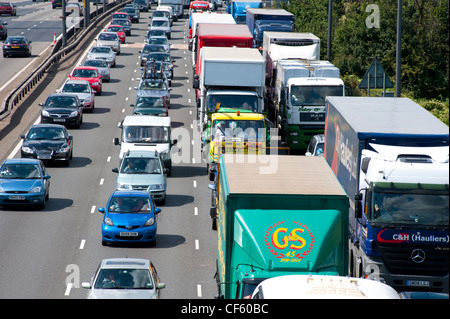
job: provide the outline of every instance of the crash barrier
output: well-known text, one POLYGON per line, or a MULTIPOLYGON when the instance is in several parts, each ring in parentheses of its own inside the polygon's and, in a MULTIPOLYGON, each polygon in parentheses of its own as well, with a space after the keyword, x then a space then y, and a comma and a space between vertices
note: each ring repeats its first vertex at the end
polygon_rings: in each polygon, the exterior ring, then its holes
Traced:
MULTIPOLYGON (((75 30, 74 25, 66 31, 67 40, 70 40, 75 34, 77 38, 70 44, 63 48, 62 47, 62 36, 59 37, 53 47, 52 53, 15 89, 4 99, 3 106, 0 112, 0 119, 8 116, 12 109, 20 103, 45 76, 50 67, 55 63, 59 62, 62 58, 82 44, 89 40, 88 34, 96 27, 110 16, 111 13, 131 2, 131 0, 123 1, 120 0, 106 4, 106 11, 103 13, 103 6, 99 6, 98 9, 90 14, 91 24, 79 34, 76 35, 75 30)), ((84 18, 80 22, 80 27, 84 28, 84 18)))

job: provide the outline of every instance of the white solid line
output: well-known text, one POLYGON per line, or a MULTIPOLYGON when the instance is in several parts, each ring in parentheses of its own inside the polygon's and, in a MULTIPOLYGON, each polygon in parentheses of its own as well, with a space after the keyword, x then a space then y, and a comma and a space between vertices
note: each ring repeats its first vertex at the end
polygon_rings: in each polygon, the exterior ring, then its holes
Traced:
POLYGON ((81 239, 80 247, 79 248, 80 250, 84 249, 84 247, 86 242, 87 241, 83 239, 82 241, 81 239))
POLYGON ((201 286, 199 283, 197 286, 197 295, 198 297, 202 297, 202 293, 201 286))
POLYGON ((95 213, 96 206, 94 204, 91 208, 91 209, 90 213, 93 214, 95 213))
POLYGON ((68 283, 64 294, 65 296, 69 296, 70 295, 70 291, 71 291, 73 285, 72 283, 68 283))

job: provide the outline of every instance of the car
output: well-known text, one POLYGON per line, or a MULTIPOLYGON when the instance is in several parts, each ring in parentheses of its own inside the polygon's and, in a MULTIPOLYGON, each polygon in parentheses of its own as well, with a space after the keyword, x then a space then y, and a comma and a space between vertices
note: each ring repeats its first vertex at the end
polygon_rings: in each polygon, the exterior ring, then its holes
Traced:
POLYGON ((324 134, 316 134, 318 135, 314 135, 309 144, 306 151, 305 155, 308 156, 324 156, 324 143, 325 141, 324 134))
POLYGON ((97 46, 108 46, 118 55, 120 54, 121 44, 120 46, 121 41, 117 33, 115 32, 101 32, 98 36, 96 40, 97 40, 97 46))
POLYGON ((73 126, 79 129, 83 121, 83 105, 77 95, 73 94, 65 93, 52 93, 46 99, 45 103, 39 103, 40 106, 42 106, 41 115, 41 119, 40 123, 43 124, 47 123, 52 124, 61 124, 67 126, 73 126))
POLYGON ((100 59, 106 61, 111 67, 115 67, 116 63, 116 54, 112 49, 111 47, 105 46, 93 46, 90 50, 87 56, 87 59, 100 59))
POLYGON ((105 30, 105 31, 110 32, 116 32, 118 35, 121 41, 121 43, 125 43, 126 39, 126 35, 124 30, 122 26, 120 25, 109 25, 105 30))
POLYGON ((69 2, 71 3, 67 3, 65 9, 66 15, 70 15, 70 14, 74 13, 75 16, 83 16, 84 12, 84 8, 81 4, 73 2, 69 2))
POLYGON ((11 2, 0 2, 0 15, 8 14, 12 16, 16 16, 17 13, 15 4, 11 2))
POLYGON ((110 80, 110 67, 108 63, 104 60, 98 59, 86 59, 82 65, 83 66, 87 66, 96 67, 100 73, 101 76, 103 76, 102 82, 109 82, 110 80))
POLYGON ((99 95, 102 93, 102 77, 96 67, 82 66, 76 66, 68 76, 70 80, 87 80, 90 84, 93 90, 99 95))
POLYGON ((147 190, 140 190, 122 191, 114 190, 110 196, 106 207, 99 207, 98 211, 104 214, 102 225, 102 245, 106 245, 109 243, 147 243, 153 246, 156 245, 157 237, 157 215, 161 212, 161 208, 157 208, 150 194, 147 190))
POLYGON ((139 86, 134 88, 137 89, 136 98, 146 96, 159 96, 166 100, 168 107, 170 107, 170 91, 172 90, 169 86, 167 80, 164 78, 147 78, 141 80, 139 86))
MULTIPOLYGON (((62 1, 64 0, 52 0, 52 9, 54 9, 58 7, 62 7, 62 1)), ((67 0, 65 0, 65 1, 67 5, 67 0)))
POLYGON ((162 45, 167 53, 170 53, 170 44, 166 36, 154 36, 147 39, 148 42, 147 43, 151 45, 151 44, 156 45, 162 45))
POLYGON ((112 14, 111 20, 116 19, 126 19, 131 22, 131 17, 127 14, 129 13, 123 12, 116 12, 112 14))
POLYGON ((0 39, 3 40, 7 38, 7 34, 8 34, 6 25, 8 24, 7 22, 0 18, 0 39))
POLYGON ((129 150, 123 157, 119 168, 113 168, 112 171, 118 174, 116 180, 116 190, 143 190, 149 192, 153 200, 159 204, 165 204, 166 199, 167 177, 170 173, 169 169, 165 168, 159 153, 154 150, 142 151, 144 150, 137 150, 133 151, 129 150))
POLYGON ((131 35, 131 22, 127 19, 112 19, 110 23, 110 25, 121 25, 123 28, 127 36, 131 35))
POLYGON ((163 97, 157 96, 148 96, 144 97, 137 97, 135 104, 129 104, 133 109, 132 114, 146 115, 161 116, 168 116, 168 106, 166 101, 163 97))
POLYGON ((143 11, 148 12, 150 8, 151 10, 151 5, 149 0, 133 0, 133 4, 140 10, 138 11, 143 11))
POLYGON ((160 290, 166 287, 165 283, 161 283, 155 267, 151 261, 146 259, 130 258, 111 258, 102 260, 90 282, 82 282, 81 286, 89 290, 87 299, 124 299, 128 298, 137 299, 158 299, 160 296, 160 290))
POLYGON ((3 44, 3 57, 15 56, 20 55, 18 56, 23 56, 30 57, 32 49, 31 45, 32 41, 30 41, 24 36, 11 36, 7 37, 3 44))
POLYGON ((126 7, 122 9, 122 12, 124 12, 128 14, 130 18, 132 23, 134 22, 139 23, 140 19, 140 12, 137 8, 131 7, 126 7))
POLYGON ((71 93, 77 95, 83 105, 83 112, 90 111, 88 112, 93 112, 95 105, 95 92, 90 85, 89 81, 85 80, 67 80, 64 84, 59 93, 71 93))
POLYGON ((67 167, 73 156, 73 136, 68 131, 65 126, 57 124, 34 124, 26 134, 20 136, 23 141, 21 148, 21 158, 35 158, 43 161, 64 162, 67 167))
POLYGON ((153 52, 158 52, 165 53, 166 51, 163 45, 153 45, 145 44, 143 49, 141 50, 139 50, 140 56, 140 66, 144 66, 148 59, 148 55, 153 52))
POLYGON ((173 26, 173 22, 174 20, 176 21, 174 16, 172 7, 168 5, 158 5, 155 11, 155 12, 166 11, 170 14, 166 17, 168 17, 170 21, 170 26, 173 26))
POLYGON ((169 19, 166 17, 156 17, 151 20, 150 27, 151 30, 162 30, 165 32, 168 39, 171 39, 171 28, 169 19))
POLYGON ((158 76, 166 79, 170 88, 173 77, 173 67, 172 63, 168 62, 156 61, 151 60, 146 62, 146 64, 144 68, 142 68, 142 73, 141 78, 145 78, 158 77, 158 76))
POLYGON ((148 40, 150 37, 157 36, 166 36, 166 34, 164 30, 150 30, 152 29, 148 30, 146 35, 144 41, 147 45, 148 41, 148 40))
POLYGON ((36 159, 6 159, 0 167, 0 206, 13 205, 35 205, 42 209, 45 208, 46 201, 49 199, 50 181, 51 176, 49 175, 43 161, 36 159))

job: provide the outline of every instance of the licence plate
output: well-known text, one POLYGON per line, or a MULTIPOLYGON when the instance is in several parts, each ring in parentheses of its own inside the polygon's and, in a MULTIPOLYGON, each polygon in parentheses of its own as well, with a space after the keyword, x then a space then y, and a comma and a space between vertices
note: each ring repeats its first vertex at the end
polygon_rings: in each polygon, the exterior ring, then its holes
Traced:
POLYGON ((63 119, 53 119, 54 122, 64 122, 67 120, 63 119))
POLYGON ((40 159, 51 159, 51 155, 38 155, 37 158, 40 159))
POLYGON ((9 196, 9 199, 12 200, 24 200, 25 198, 25 196, 16 195, 13 195, 9 196))
POLYGON ((420 287, 429 287, 431 282, 427 281, 411 280, 407 280, 406 282, 407 286, 420 287))
POLYGON ((20 46, 12 46, 13 49, 17 49, 21 47, 20 46))
POLYGON ((138 236, 138 232, 120 232, 120 236, 127 237, 129 237, 138 236))

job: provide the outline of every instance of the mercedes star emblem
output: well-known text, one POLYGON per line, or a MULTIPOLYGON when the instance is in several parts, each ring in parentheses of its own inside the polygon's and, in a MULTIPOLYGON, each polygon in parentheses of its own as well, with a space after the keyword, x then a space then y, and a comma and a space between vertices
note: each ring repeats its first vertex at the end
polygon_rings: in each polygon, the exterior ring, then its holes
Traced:
POLYGON ((424 251, 420 249, 416 249, 412 251, 411 256, 412 261, 416 263, 422 263, 425 259, 426 256, 424 251))

